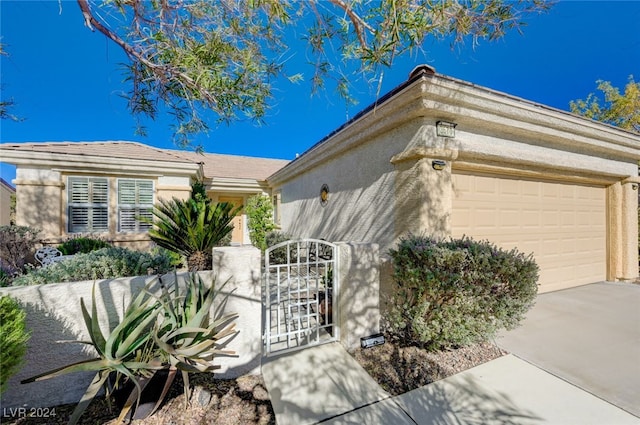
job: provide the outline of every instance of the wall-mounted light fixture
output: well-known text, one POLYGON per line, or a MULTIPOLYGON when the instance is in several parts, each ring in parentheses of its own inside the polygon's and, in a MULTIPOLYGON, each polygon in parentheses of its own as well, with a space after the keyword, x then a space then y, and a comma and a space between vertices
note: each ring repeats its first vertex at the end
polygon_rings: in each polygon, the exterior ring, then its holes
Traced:
POLYGON ((441 160, 433 160, 432 163, 432 167, 434 170, 439 171, 443 170, 446 166, 446 162, 441 160))
POLYGON ((632 190, 638 190, 639 185, 637 184, 632 184, 632 190))
POLYGON ((436 132, 437 136, 443 137, 447 137, 451 138, 455 137, 455 128, 457 124, 449 122, 441 121, 436 121, 436 132))
POLYGON ((320 195, 320 202, 322 206, 324 206, 328 203, 329 193, 329 188, 327 184, 323 184, 321 188, 320 195))

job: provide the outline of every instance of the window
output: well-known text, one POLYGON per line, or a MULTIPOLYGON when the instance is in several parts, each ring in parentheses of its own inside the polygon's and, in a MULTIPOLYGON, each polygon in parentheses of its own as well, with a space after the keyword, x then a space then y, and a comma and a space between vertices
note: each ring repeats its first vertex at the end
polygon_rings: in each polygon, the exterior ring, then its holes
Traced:
POLYGON ((151 225, 140 220, 139 218, 143 217, 151 220, 153 218, 152 211, 153 207, 154 189, 152 180, 118 179, 118 232, 144 232, 151 228, 151 225))
POLYGON ((68 229, 69 233, 89 232, 108 232, 108 179, 104 178, 74 177, 68 177, 68 229))

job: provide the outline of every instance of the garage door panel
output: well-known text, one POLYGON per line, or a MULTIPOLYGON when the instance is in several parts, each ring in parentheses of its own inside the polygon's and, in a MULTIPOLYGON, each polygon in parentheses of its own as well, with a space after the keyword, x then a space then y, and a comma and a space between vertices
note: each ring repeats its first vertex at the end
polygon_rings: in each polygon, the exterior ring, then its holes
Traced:
POLYGON ((497 177, 454 174, 454 195, 452 221, 452 232, 454 237, 465 235, 480 239, 487 239, 506 249, 516 248, 523 253, 532 253, 541 268, 540 281, 542 292, 580 285, 606 279, 606 213, 605 192, 603 188, 511 179, 497 177))

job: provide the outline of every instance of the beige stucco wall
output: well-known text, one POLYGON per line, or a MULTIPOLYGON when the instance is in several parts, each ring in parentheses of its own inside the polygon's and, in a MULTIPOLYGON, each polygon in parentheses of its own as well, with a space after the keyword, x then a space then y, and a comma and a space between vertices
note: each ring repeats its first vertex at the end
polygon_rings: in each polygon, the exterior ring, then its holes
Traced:
POLYGON ((391 161, 393 155, 412 143, 420 127, 420 122, 413 122, 404 127, 391 130, 375 136, 365 144, 355 146, 335 156, 326 158, 319 165, 273 189, 281 192, 281 226, 284 231, 296 237, 306 237, 321 238, 331 241, 362 241, 379 243, 382 250, 388 248, 393 241, 396 233, 395 210, 395 168, 391 161), (320 191, 325 183, 329 188, 328 202, 323 206, 320 201, 320 191))
MULTIPOLYGON (((8 388, 2 397, 2 407, 44 407, 78 402, 96 373, 73 373, 31 384, 20 384, 21 380, 46 371, 78 361, 95 358, 92 349, 82 344, 67 344, 57 342, 65 340, 89 340, 80 306, 80 298, 90 303, 94 281, 0 288, 0 294, 9 295, 18 301, 27 313, 26 326, 32 333, 22 369, 9 380, 8 388)), ((200 272, 205 283, 210 283, 214 277, 218 288, 229 279, 217 299, 215 309, 224 304, 224 312, 240 314, 235 321, 238 334, 228 340, 226 348, 237 352, 237 356, 220 356, 214 361, 222 367, 217 373, 222 377, 232 378, 243 374, 259 372, 262 343, 261 339, 260 256, 259 250, 251 247, 238 248, 229 248, 215 254, 217 272, 200 272)), ((122 307, 143 287, 156 277, 137 277, 95 281, 96 297, 101 327, 105 333, 116 326, 122 316, 122 307)), ((166 284, 171 285, 174 280, 170 273, 163 278, 166 284)))
POLYGON ((86 174, 75 172, 71 173, 39 168, 33 168, 22 166, 17 168, 16 181, 16 224, 21 225, 32 226, 42 230, 41 236, 45 242, 53 244, 58 243, 75 234, 67 232, 66 208, 67 202, 66 182, 69 176, 87 176, 106 177, 109 181, 109 205, 110 211, 109 232, 96 235, 112 242, 116 245, 136 249, 143 249, 149 247, 150 239, 146 233, 123 233, 117 231, 117 183, 119 178, 146 179, 153 180, 155 192, 154 196, 156 201, 161 198, 168 199, 175 197, 182 199, 188 198, 191 192, 190 177, 186 176, 151 176, 147 174, 128 174, 124 175, 114 174, 86 174))
POLYGON ((5 225, 9 225, 11 220, 11 199, 15 192, 8 187, 6 187, 3 181, 0 185, 0 226, 5 225))
POLYGON ((17 225, 34 227, 42 230, 41 237, 61 237, 61 224, 62 196, 63 186, 61 172, 34 168, 17 168, 16 173, 16 221, 17 225))
POLYGON ((640 154, 640 138, 620 130, 484 89, 443 78, 434 77, 416 81, 308 151, 269 179, 275 191, 281 191, 282 230, 297 236, 324 238, 331 241, 347 240, 379 243, 382 257, 400 236, 411 232, 446 237, 452 234, 451 217, 454 189, 451 175, 456 171, 578 184, 610 188, 607 207, 609 220, 607 253, 609 260, 608 279, 620 279, 638 276, 636 202, 628 179, 637 179, 637 159, 640 154), (435 128, 438 119, 457 123, 455 138, 437 137, 435 128), (319 196, 323 183, 330 187, 329 202, 321 207, 319 196), (436 171, 432 166, 434 160, 445 160, 444 170, 436 171))

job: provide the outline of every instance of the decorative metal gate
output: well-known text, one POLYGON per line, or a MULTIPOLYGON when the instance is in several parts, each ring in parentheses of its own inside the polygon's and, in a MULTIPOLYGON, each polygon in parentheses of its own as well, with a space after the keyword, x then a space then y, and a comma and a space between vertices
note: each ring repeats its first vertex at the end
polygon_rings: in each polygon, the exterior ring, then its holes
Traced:
POLYGON ((334 341, 339 338, 339 330, 336 325, 337 301, 339 286, 337 257, 337 246, 326 241, 313 239, 285 241, 266 250, 265 257, 263 321, 264 325, 265 355, 295 350, 305 347, 334 341))

